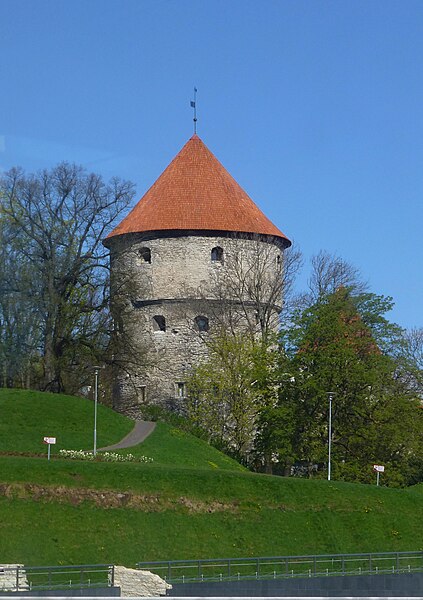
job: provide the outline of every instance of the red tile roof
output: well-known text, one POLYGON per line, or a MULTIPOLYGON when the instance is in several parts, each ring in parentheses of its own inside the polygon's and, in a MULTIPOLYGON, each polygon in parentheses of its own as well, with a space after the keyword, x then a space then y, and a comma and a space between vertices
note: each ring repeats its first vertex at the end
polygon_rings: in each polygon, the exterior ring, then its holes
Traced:
POLYGON ((276 236, 283 239, 287 245, 291 245, 287 237, 267 218, 209 150, 196 134, 186 144, 148 191, 133 209, 111 233, 107 238, 130 233, 171 230, 213 230, 229 232, 246 232, 276 236))

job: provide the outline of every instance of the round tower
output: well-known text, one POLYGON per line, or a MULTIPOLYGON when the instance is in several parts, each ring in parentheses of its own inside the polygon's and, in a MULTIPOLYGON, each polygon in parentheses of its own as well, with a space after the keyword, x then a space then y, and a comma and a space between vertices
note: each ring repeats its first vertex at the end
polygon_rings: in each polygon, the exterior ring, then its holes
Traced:
POLYGON ((257 335, 276 328, 282 300, 280 283, 283 266, 283 250, 292 243, 260 210, 198 137, 194 135, 125 219, 113 230, 104 243, 110 249, 111 271, 111 302, 115 325, 114 356, 117 369, 115 380, 114 403, 117 409, 135 417, 141 404, 154 403, 179 410, 186 391, 186 381, 192 367, 207 355, 207 339, 221 327, 257 335))

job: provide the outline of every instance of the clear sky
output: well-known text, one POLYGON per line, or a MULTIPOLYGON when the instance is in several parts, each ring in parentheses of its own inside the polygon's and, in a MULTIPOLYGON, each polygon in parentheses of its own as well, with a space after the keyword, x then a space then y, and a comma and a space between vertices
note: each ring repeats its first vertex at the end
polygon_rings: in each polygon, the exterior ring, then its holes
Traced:
POLYGON ((19 165, 29 171, 50 166, 66 159, 108 176, 117 175, 135 181, 139 199, 192 134, 192 89, 197 85, 198 131, 200 137, 271 220, 302 249, 307 261, 299 285, 306 285, 309 258, 321 249, 337 254, 358 267, 374 292, 393 296, 397 306, 389 317, 404 327, 423 326, 423 1, 337 0, 0 0, 0 170, 19 165))

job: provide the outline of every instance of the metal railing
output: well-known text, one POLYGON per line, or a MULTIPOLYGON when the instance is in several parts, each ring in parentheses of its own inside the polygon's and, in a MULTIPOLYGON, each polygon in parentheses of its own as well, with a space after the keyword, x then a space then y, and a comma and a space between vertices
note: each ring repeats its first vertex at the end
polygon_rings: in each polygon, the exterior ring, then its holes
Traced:
POLYGON ((52 566, 30 567, 0 567, 0 592, 13 592, 43 590, 62 589, 78 589, 106 587, 112 587, 114 584, 114 565, 101 565, 52 566))
POLYGON ((230 581, 248 579, 277 579, 282 578, 336 576, 423 572, 423 551, 412 551, 410 552, 391 552, 348 554, 291 556, 193 560, 142 562, 137 563, 137 568, 147 570, 157 574, 170 583, 182 583, 208 581, 230 581))

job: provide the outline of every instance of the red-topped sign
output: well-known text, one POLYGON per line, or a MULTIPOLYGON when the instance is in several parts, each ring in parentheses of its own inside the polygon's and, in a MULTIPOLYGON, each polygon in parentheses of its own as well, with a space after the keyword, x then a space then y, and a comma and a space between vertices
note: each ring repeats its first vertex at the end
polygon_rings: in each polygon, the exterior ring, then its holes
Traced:
POLYGON ((43 439, 43 443, 46 444, 56 444, 56 439, 55 437, 51 437, 45 436, 43 439))

